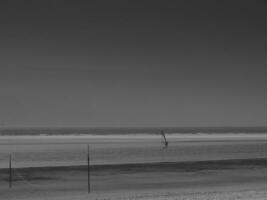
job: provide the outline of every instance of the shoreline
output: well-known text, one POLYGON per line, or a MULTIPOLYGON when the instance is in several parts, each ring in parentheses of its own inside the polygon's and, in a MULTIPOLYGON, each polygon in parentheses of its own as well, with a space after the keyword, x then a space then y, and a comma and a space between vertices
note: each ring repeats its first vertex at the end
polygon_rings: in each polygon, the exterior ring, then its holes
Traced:
MULTIPOLYGON (((216 160, 194 161, 172 162, 158 162, 136 163, 109 164, 96 164, 90 165, 90 169, 95 172, 108 171, 117 171, 118 173, 125 172, 130 173, 139 172, 137 173, 144 172, 144 173, 151 172, 169 172, 167 171, 176 172, 193 172, 205 170, 219 170, 240 168, 267 167, 267 157, 265 158, 241 159, 226 159, 216 160)), ((16 167, 13 169, 19 169, 25 172, 34 172, 39 170, 44 171, 44 170, 51 171, 56 171, 60 170, 65 171, 69 171, 75 170, 80 171, 87 170, 87 165, 85 164, 83 165, 73 165, 51 166, 25 167, 16 167)), ((0 174, 6 172, 8 168, 0 168, 0 174)))

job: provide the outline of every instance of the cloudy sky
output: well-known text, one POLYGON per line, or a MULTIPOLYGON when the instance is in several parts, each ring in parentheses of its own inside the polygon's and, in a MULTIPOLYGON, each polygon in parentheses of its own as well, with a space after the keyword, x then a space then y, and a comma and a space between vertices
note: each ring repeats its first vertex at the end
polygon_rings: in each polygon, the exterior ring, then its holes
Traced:
POLYGON ((117 1, 103 0, 91 1, 37 0, 33 1, 3 0, 0 5, 0 124, 6 127, 91 127, 196 126, 267 126, 267 120, 267 15, 267 4, 260 3, 256 4, 255 1, 214 1, 168 1, 164 0, 142 1, 117 1))

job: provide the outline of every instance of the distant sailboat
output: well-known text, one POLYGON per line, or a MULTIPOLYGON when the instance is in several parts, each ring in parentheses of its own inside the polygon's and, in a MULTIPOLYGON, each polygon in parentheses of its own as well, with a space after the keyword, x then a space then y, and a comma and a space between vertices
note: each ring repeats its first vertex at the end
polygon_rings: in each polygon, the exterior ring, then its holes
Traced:
POLYGON ((161 132, 160 132, 164 140, 163 142, 164 144, 164 148, 167 148, 168 146, 168 142, 166 138, 165 133, 162 129, 161 132))

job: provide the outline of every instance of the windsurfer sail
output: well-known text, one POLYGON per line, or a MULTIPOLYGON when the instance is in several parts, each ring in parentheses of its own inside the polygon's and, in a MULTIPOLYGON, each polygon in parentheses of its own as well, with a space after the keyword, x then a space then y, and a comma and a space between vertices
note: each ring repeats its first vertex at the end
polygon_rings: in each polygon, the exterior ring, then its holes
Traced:
POLYGON ((161 132, 160 132, 164 140, 163 142, 164 144, 164 148, 168 147, 168 142, 166 138, 165 133, 162 129, 161 132))

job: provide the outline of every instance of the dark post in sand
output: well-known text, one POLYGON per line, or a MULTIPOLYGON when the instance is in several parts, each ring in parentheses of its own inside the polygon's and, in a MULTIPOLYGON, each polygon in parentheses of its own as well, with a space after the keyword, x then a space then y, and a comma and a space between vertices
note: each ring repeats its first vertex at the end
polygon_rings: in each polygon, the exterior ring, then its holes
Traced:
POLYGON ((11 158, 12 158, 10 153, 9 160, 9 188, 13 187, 12 186, 12 167, 11 158))
POLYGON ((89 146, 88 144, 87 151, 87 165, 88 179, 88 193, 90 193, 90 188, 91 190, 90 185, 90 159, 89 150, 89 146))

